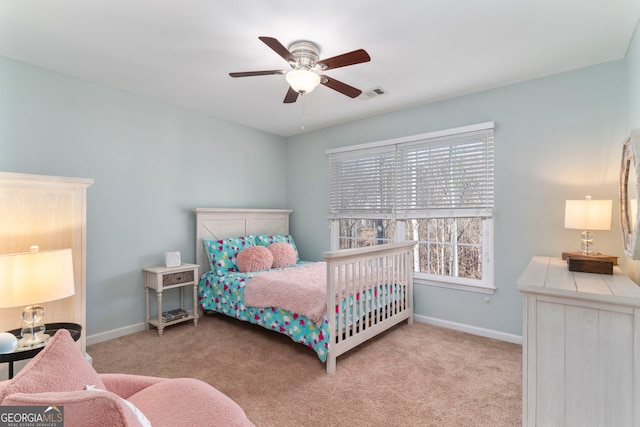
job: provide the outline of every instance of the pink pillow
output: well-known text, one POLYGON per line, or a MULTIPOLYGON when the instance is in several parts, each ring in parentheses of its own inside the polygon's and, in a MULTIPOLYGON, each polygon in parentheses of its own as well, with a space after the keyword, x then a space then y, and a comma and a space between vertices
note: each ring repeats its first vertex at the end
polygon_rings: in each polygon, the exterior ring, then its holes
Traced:
POLYGON ((9 394, 22 393, 65 392, 70 391, 84 390, 87 385, 93 385, 104 390, 105 386, 99 376, 77 347, 70 334, 67 330, 61 329, 50 339, 42 351, 35 356, 6 386, 0 388, 0 404, 9 394))
MULTIPOLYGON (((95 427, 128 427, 135 426, 140 427, 144 426, 131 408, 126 405, 125 400, 114 394, 105 391, 99 392, 83 390, 76 391, 35 393, 14 393, 5 398, 2 405, 15 406, 47 406, 51 405, 64 406, 64 419, 65 425, 72 426, 95 427)), ((34 425, 42 425, 38 423, 34 425)))
POLYGON ((241 251, 237 256, 237 264, 240 272, 250 272, 270 269, 273 262, 273 255, 265 246, 250 246, 241 251))
POLYGON ((273 258, 272 268, 278 268, 292 266, 296 264, 297 260, 296 252, 292 245, 288 243, 284 242, 279 242, 277 243, 273 243, 268 246, 268 251, 272 254, 273 258))

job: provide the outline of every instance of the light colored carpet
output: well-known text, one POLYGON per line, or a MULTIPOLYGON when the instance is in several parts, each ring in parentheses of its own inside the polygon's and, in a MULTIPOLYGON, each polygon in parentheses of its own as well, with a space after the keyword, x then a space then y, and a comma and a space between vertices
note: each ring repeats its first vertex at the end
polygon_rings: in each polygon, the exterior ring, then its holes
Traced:
POLYGON ((164 336, 159 337, 154 329, 89 346, 87 350, 98 372, 127 373, 168 377, 194 377, 209 383, 236 401, 257 426, 318 426, 521 426, 522 374, 522 346, 419 323, 408 326, 405 322, 338 358, 336 374, 330 375, 312 350, 284 336, 260 327, 218 315, 206 315, 196 327, 187 322, 164 329, 164 336))

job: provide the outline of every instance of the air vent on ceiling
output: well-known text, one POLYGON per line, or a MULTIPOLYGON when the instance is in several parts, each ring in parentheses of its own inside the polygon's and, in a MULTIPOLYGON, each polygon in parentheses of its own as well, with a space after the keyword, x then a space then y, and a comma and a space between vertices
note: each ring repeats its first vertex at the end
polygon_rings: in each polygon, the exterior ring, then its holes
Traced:
POLYGON ((379 86, 377 87, 371 88, 367 90, 365 90, 360 98, 364 100, 369 99, 383 95, 387 94, 386 90, 379 86))

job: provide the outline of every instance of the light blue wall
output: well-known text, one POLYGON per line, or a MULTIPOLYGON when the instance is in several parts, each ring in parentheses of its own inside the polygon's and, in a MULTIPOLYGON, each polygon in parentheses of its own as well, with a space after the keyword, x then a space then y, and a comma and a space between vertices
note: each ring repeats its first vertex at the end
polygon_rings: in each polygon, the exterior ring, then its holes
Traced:
MULTIPOLYGON (((640 21, 629 46, 626 57, 626 77, 627 93, 626 104, 627 108, 626 121, 626 129, 628 133, 632 129, 640 129, 640 29, 640 21)), ((640 283, 640 261, 635 261, 625 258, 626 264, 625 273, 631 277, 635 281, 640 283)))
MULTIPOLYGON (((165 251, 181 251, 183 262, 195 262, 194 215, 191 210, 196 207, 236 207, 285 208, 285 143, 282 138, 185 110, 0 57, 0 171, 93 178, 96 182, 88 191, 87 310, 87 333, 91 335, 144 321, 144 296, 141 267, 153 265, 162 265, 165 251)), ((177 291, 174 296, 166 294, 168 308, 175 308, 177 291)))
POLYGON ((517 278, 533 254, 554 255, 577 247, 580 231, 563 229, 564 199, 591 196, 614 199, 613 231, 597 233, 599 251, 622 256, 617 211, 617 180, 621 143, 630 123, 640 127, 640 81, 630 73, 639 68, 637 35, 627 59, 384 115, 285 139, 0 57, 0 171, 94 178, 96 182, 88 191, 87 313, 89 335, 143 322, 144 296, 140 267, 162 263, 164 251, 179 250, 187 262, 194 258, 193 206, 293 208, 292 231, 304 259, 319 259, 329 245, 325 149, 489 121, 496 121, 496 191, 495 258, 497 291, 488 305, 480 294, 421 286, 416 291, 416 314, 521 335, 521 297, 515 288, 517 278))
POLYGON ((614 199, 613 231, 597 233, 596 242, 601 252, 622 256, 617 214, 618 196, 618 167, 625 127, 625 61, 621 60, 471 95, 353 122, 288 138, 287 143, 287 206, 293 210, 292 229, 302 256, 308 259, 321 259, 321 253, 329 248, 327 178, 325 149, 398 137, 489 121, 495 122, 495 279, 496 292, 486 304, 483 294, 416 285, 416 314, 516 335, 522 334, 521 294, 516 290, 516 281, 533 255, 560 256, 562 251, 579 249, 580 231, 563 229, 565 199, 580 199, 589 194, 596 198, 614 199))
POLYGON ((639 22, 631 42, 626 56, 627 66, 627 129, 633 129, 640 128, 640 22, 639 22))

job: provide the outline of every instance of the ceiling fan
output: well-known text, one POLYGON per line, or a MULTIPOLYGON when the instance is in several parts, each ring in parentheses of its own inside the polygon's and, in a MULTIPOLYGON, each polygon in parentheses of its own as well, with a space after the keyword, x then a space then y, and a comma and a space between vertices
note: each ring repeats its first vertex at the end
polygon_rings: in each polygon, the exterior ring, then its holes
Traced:
POLYGON ((292 70, 272 70, 241 72, 233 72, 228 74, 232 77, 246 77, 278 74, 285 75, 290 87, 284 98, 284 103, 294 103, 300 94, 310 93, 319 83, 352 98, 359 96, 363 91, 320 73, 332 69, 370 61, 370 57, 365 50, 360 49, 326 59, 319 60, 320 51, 317 45, 309 41, 299 41, 292 43, 287 49, 276 38, 262 36, 258 38, 290 64, 292 70))

